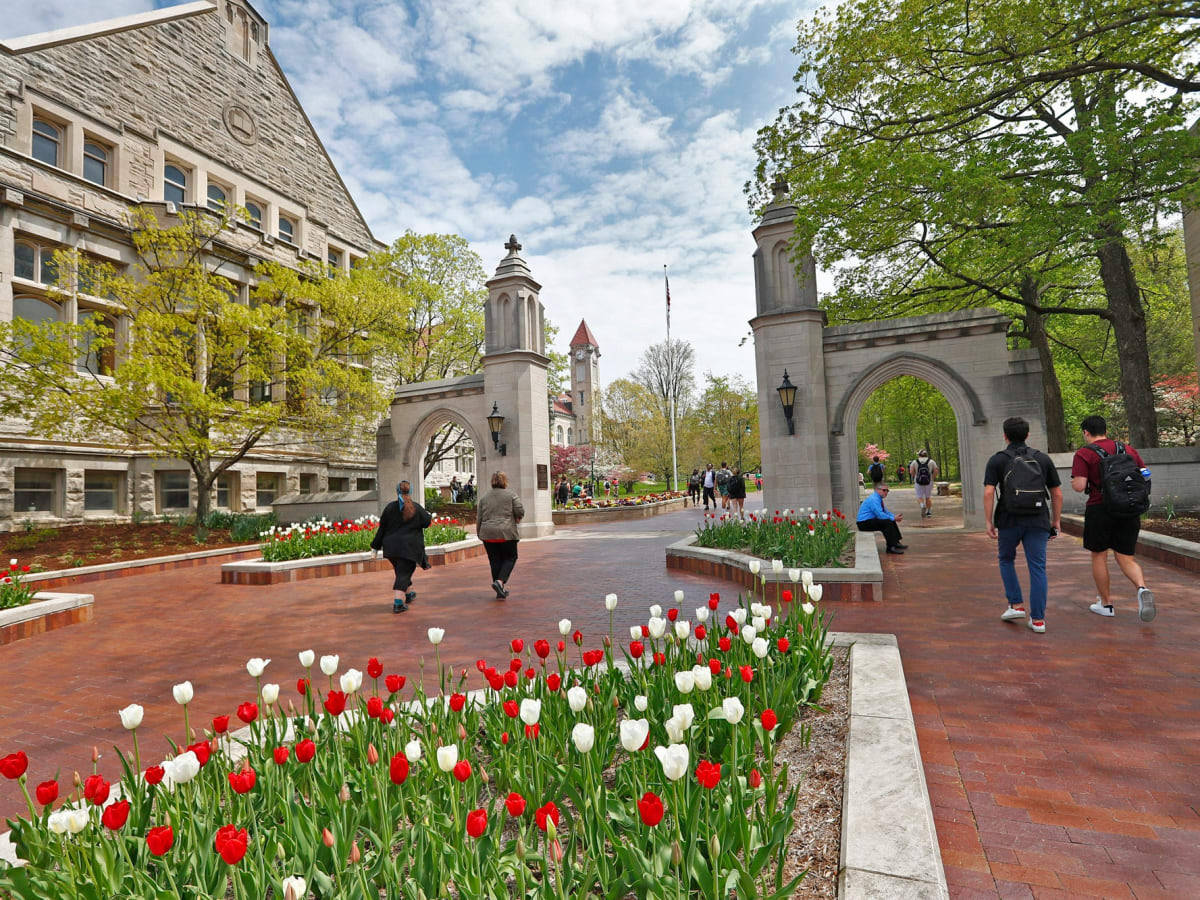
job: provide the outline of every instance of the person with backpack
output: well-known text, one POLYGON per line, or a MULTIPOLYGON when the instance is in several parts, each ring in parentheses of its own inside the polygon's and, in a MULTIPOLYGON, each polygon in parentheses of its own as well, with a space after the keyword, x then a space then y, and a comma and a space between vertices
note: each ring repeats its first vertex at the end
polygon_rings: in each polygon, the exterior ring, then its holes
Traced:
POLYGON ((728 485, 732 472, 728 469, 726 461, 722 461, 719 469, 717 470, 715 478, 717 489, 721 499, 721 509, 729 509, 729 502, 728 485))
POLYGON ((693 507, 698 505, 700 497, 700 475, 698 467, 693 469, 692 473, 688 477, 687 485, 690 502, 693 507))
POLYGON ((1010 417, 1002 425, 1007 447, 992 456, 985 467, 983 508, 989 537, 997 540, 999 567, 1008 605, 1001 617, 1004 621, 1019 621, 1027 617, 1015 564, 1017 545, 1022 546, 1029 574, 1030 603, 1028 625, 1035 633, 1044 633, 1048 583, 1046 572, 1046 551, 1048 540, 1059 533, 1063 498, 1060 478, 1053 463, 1045 453, 1028 447, 1025 442, 1029 432, 1029 423, 1021 417, 1010 417))
POLYGON ((921 448, 916 458, 912 460, 909 466, 909 472, 910 478, 915 487, 915 494, 919 504, 922 518, 932 517, 932 498, 933 484, 940 472, 937 462, 930 458, 928 450, 921 448))
POLYGON ((884 468, 880 460, 879 456, 876 455, 868 469, 868 475, 874 486, 883 483, 885 476, 884 468))
POLYGON ((1106 437, 1107 426, 1103 417, 1093 414, 1080 423, 1085 445, 1075 452, 1070 472, 1074 491, 1087 493, 1084 522, 1083 546, 1091 553, 1092 574, 1098 593, 1097 600, 1089 608, 1093 613, 1111 618, 1116 614, 1111 598, 1107 553, 1111 549, 1121 571, 1136 589, 1139 617, 1144 622, 1152 621, 1156 614, 1154 594, 1145 585, 1143 570, 1134 558, 1140 527, 1140 515, 1149 509, 1151 485, 1148 471, 1136 449, 1106 437))
POLYGON ((701 476, 701 481, 703 493, 704 509, 708 511, 710 499, 714 510, 716 510, 717 504, 714 492, 716 488, 716 474, 712 463, 708 463, 705 470, 701 476))

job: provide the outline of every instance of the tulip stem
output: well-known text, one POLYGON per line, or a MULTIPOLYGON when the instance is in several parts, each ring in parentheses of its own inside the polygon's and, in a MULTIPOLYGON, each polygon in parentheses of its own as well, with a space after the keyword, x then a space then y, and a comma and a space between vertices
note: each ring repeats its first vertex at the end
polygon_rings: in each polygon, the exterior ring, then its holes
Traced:
POLYGON ((192 733, 190 728, 188 703, 183 704, 183 710, 185 725, 185 746, 192 743, 192 733))
POLYGON ((137 735, 137 730, 136 728, 132 730, 133 741, 136 772, 140 774, 142 770, 140 762, 140 753, 137 735))
POLYGON ((27 788, 27 776, 23 773, 18 779, 20 786, 28 807, 30 814, 31 821, 38 818, 35 812, 33 802, 27 788))

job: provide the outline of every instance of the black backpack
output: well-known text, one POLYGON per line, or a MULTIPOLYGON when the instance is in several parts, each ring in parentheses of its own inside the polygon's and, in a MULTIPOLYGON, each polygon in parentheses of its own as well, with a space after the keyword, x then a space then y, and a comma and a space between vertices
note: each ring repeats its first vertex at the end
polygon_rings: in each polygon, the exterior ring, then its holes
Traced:
POLYGON ((1035 456, 1029 453, 1027 448, 1023 451, 1017 451, 1007 448, 1003 451, 1009 458, 1001 482, 1001 497, 1006 511, 1010 514, 1018 516, 1038 515, 1047 509, 1047 482, 1041 465, 1035 456))
POLYGON ((1102 506, 1113 517, 1136 517, 1147 511, 1150 505, 1150 483, 1143 476, 1141 468, 1120 442, 1115 442, 1117 452, 1111 455, 1094 443, 1086 446, 1100 457, 1100 484, 1102 496, 1102 506))
POLYGON ((915 484, 923 486, 931 484, 931 473, 928 460, 923 463, 917 459, 917 472, 915 480, 915 484))
POLYGON ((884 478, 884 472, 882 464, 878 463, 873 463, 868 470, 869 477, 874 482, 882 482, 884 478))

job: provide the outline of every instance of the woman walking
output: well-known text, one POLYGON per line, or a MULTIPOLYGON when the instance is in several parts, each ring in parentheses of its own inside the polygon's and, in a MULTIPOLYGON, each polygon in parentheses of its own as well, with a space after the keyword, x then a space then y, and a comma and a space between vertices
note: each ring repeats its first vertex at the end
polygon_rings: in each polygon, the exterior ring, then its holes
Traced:
POLYGON ((397 500, 390 502, 383 510, 378 528, 370 546, 377 554, 381 554, 391 562, 395 574, 394 585, 393 613, 403 613, 416 598, 416 592, 411 589, 413 572, 418 564, 423 570, 430 567, 425 549, 423 530, 432 523, 432 517, 428 511, 410 499, 411 487, 409 481, 401 481, 397 486, 397 500))
POLYGON ((698 468, 694 468, 688 479, 687 483, 688 493, 692 507, 698 505, 700 498, 700 474, 698 468))
POLYGON ((506 473, 498 471, 491 476, 491 489, 480 497, 477 507, 477 536, 484 544, 489 561, 492 578, 491 586, 500 600, 507 598, 509 592, 505 585, 512 572, 518 557, 517 547, 519 538, 518 525, 524 515, 523 505, 519 497, 507 487, 508 483, 506 473))
POLYGON ((733 509, 741 518, 744 514, 743 510, 746 493, 745 480, 739 467, 735 466, 727 482, 727 494, 733 509))

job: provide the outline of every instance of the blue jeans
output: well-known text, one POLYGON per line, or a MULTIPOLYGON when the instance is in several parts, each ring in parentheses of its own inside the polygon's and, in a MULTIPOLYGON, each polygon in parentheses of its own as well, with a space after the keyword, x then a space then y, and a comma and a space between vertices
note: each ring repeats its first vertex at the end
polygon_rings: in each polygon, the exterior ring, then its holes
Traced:
POLYGON ((1018 544, 1022 545, 1029 572, 1030 584, 1030 618, 1034 620, 1044 619, 1047 599, 1048 585, 1046 573, 1046 550, 1050 532, 1041 526, 1020 525, 1013 527, 998 529, 998 553, 999 567, 1008 603, 1015 606, 1023 603, 1021 586, 1017 576, 1015 564, 1016 551, 1018 544))

